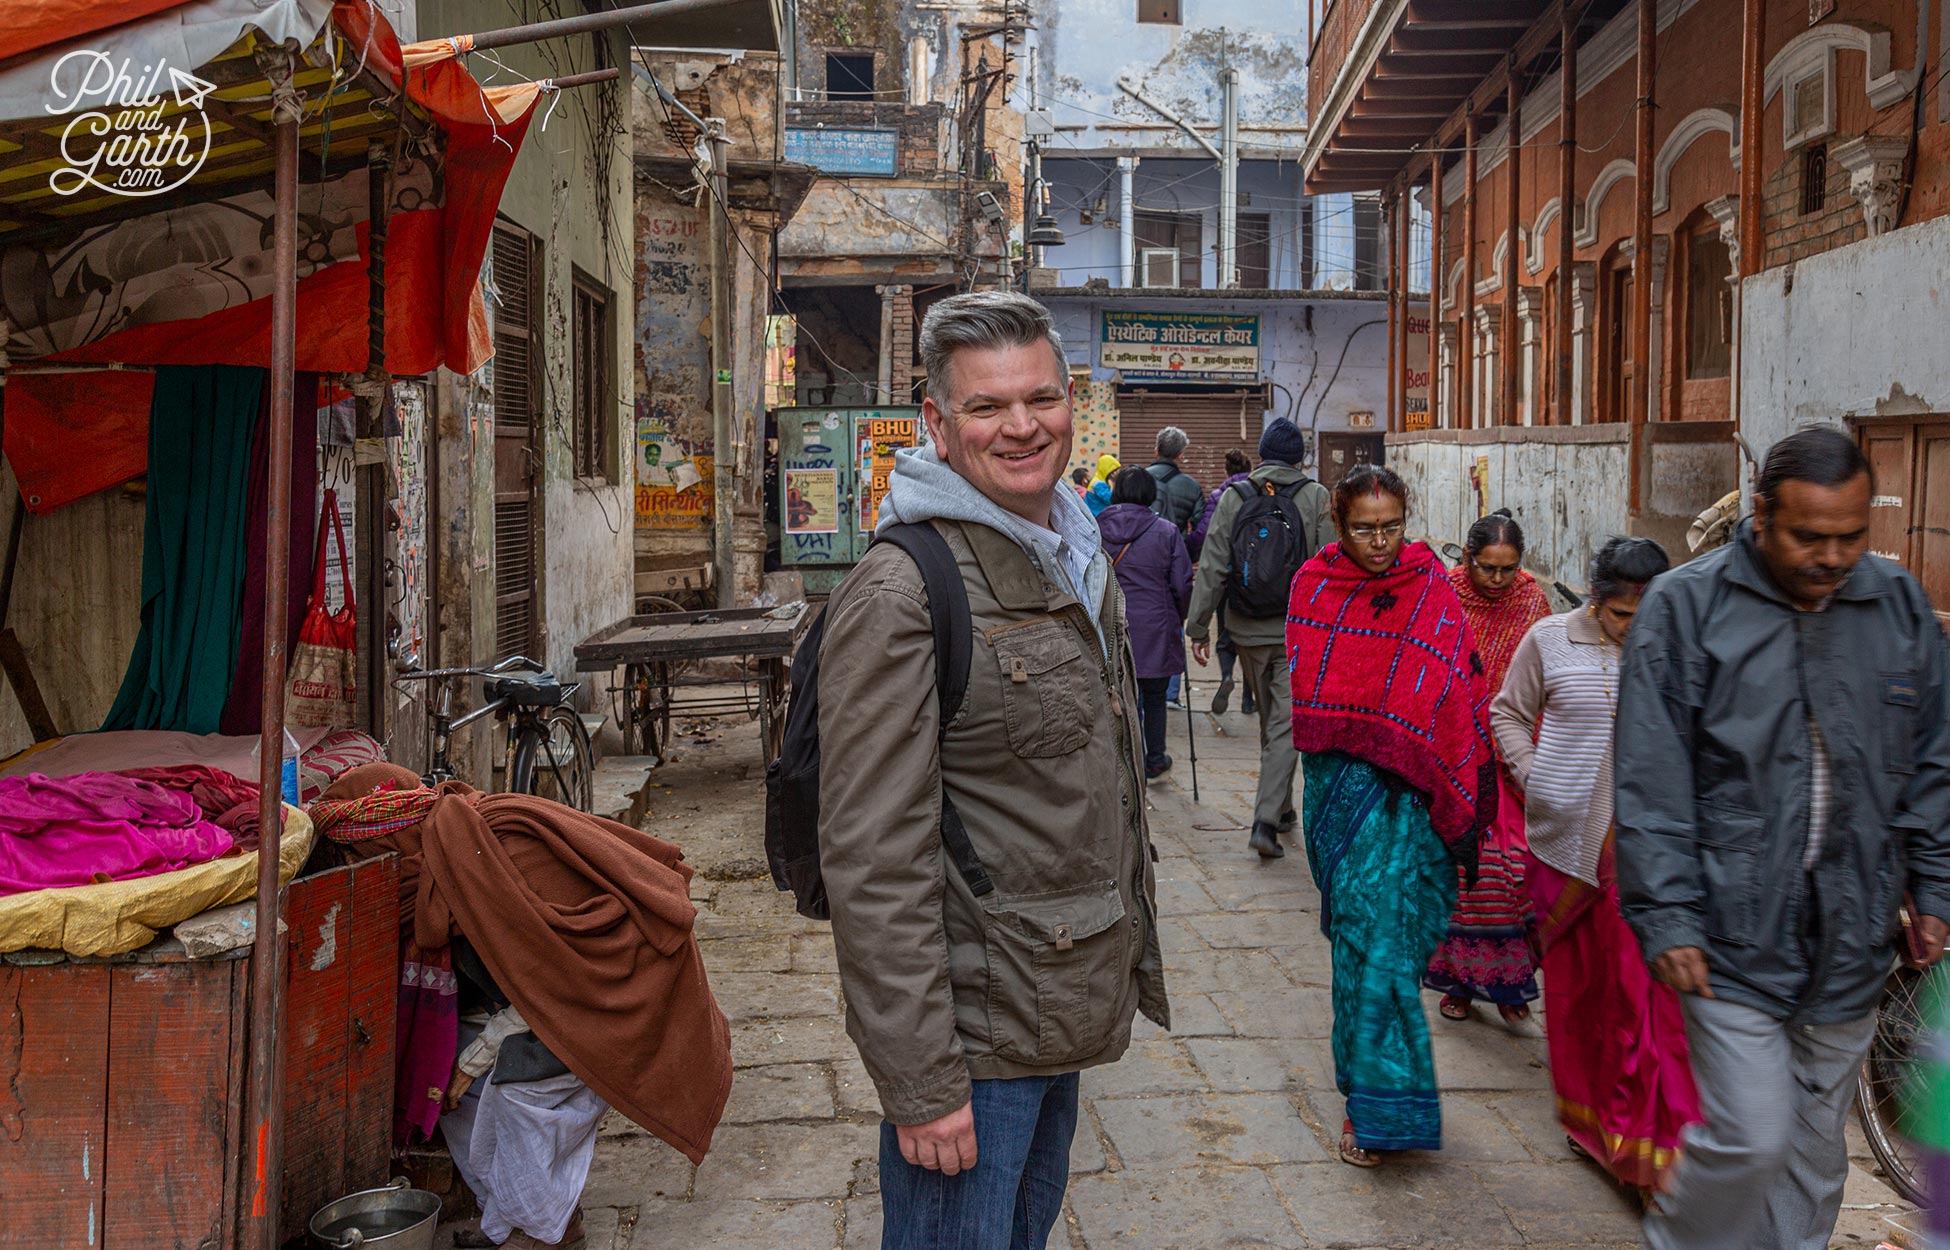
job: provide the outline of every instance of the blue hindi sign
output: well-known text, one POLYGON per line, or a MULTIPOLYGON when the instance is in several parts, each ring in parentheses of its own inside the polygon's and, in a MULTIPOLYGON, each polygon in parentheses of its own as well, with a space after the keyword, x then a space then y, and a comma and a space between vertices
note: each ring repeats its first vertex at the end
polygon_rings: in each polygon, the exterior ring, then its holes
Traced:
POLYGON ((810 128, 786 127, 784 156, 787 161, 805 164, 831 174, 889 177, 897 177, 899 160, 899 131, 891 128, 866 128, 852 129, 828 127, 810 128))

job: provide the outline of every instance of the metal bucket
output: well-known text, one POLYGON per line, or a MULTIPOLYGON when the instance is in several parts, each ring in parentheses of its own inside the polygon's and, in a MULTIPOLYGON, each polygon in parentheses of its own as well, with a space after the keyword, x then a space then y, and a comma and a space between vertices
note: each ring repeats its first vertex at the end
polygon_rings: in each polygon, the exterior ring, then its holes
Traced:
POLYGON ((330 1250, 432 1250, 441 1204, 436 1195, 412 1188, 409 1180, 402 1176, 385 1187, 362 1191, 336 1200, 321 1208, 310 1221, 310 1231, 315 1243, 330 1250))

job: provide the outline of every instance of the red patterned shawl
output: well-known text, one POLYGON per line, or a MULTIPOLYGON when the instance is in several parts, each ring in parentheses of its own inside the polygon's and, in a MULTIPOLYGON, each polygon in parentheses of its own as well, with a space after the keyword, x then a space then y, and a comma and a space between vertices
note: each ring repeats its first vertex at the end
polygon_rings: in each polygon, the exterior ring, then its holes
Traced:
POLYGON ((1466 566, 1458 565, 1449 575, 1460 601, 1485 670, 1484 685, 1492 699, 1499 690, 1519 644, 1532 625, 1553 613, 1542 587, 1531 573, 1519 569, 1514 586, 1500 599, 1483 595, 1470 579, 1466 566))
POLYGON ((1333 542, 1305 564, 1294 580, 1285 635, 1292 676, 1294 744, 1302 752, 1341 751, 1397 776, 1427 797, 1433 830, 1459 854, 1495 819, 1497 805, 1496 766, 1482 665, 1460 603, 1440 561, 1424 543, 1406 544, 1393 570, 1371 577, 1333 542))

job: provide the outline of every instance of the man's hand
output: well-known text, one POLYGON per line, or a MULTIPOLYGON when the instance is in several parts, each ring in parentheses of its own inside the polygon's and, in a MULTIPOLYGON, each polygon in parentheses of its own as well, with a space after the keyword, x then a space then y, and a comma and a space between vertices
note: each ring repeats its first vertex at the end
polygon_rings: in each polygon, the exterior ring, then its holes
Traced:
POLYGON ((909 1164, 940 1171, 949 1177, 974 1167, 977 1160, 977 1145, 971 1104, 964 1104, 961 1108, 935 1120, 923 1124, 895 1126, 901 1155, 909 1164))
POLYGON ((1194 641, 1191 646, 1191 654, 1196 664, 1202 667, 1208 664, 1210 659, 1210 641, 1194 641))
POLYGON ((468 1074, 455 1067, 443 1101, 444 1108, 448 1111, 455 1111, 476 1078, 468 1074))
POLYGON ((1710 988, 1708 965, 1704 952, 1700 948, 1688 946, 1670 949, 1660 954, 1652 963, 1651 970, 1655 979, 1668 985, 1682 994, 1694 994, 1710 999, 1715 997, 1710 988))
POLYGON ((1915 920, 1915 928, 1921 939, 1922 951, 1924 958, 1923 967, 1934 966, 1945 954, 1946 940, 1950 938, 1950 922, 1936 916, 1922 915, 1915 920))

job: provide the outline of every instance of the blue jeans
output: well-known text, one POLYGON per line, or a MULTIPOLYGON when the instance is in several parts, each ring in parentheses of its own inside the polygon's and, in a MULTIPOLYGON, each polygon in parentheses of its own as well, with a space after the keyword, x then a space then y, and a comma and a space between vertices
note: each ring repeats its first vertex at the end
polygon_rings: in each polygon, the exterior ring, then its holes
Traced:
POLYGON ((1174 674, 1168 678, 1168 684, 1166 692, 1166 699, 1170 702, 1178 702, 1180 698, 1182 685, 1182 675, 1174 674))
POLYGON ((901 1154, 894 1125, 882 1123, 880 1173, 883 1214, 882 1250, 1044 1250, 1059 1215, 1067 1186, 1071 1145, 1078 1118, 1078 1074, 973 1081, 972 1099, 977 1149, 976 1167, 952 1177, 907 1163, 901 1154))

